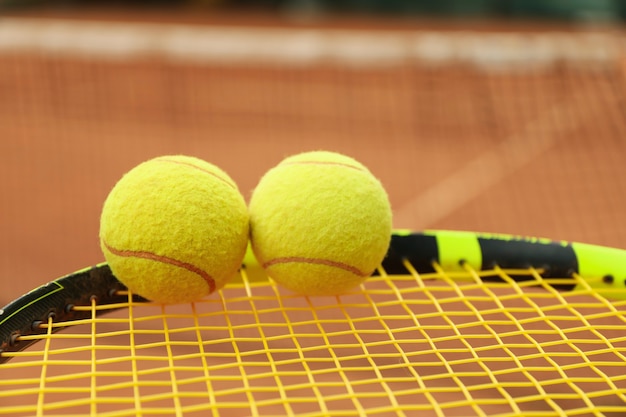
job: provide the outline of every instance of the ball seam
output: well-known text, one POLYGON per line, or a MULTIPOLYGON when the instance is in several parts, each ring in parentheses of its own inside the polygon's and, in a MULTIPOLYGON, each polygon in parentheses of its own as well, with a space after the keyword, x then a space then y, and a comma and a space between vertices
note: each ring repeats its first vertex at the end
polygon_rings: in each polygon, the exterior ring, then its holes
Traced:
POLYGON ((234 189, 238 188, 235 185, 225 178, 216 173, 202 167, 189 162, 166 158, 160 158, 156 160, 158 161, 177 164, 193 168, 210 175, 234 189))
POLYGON ((356 170, 365 173, 369 173, 367 169, 361 167, 346 163, 330 161, 292 161, 288 162, 284 162, 278 165, 278 167, 288 166, 295 165, 323 165, 336 166, 348 168, 356 170))
POLYGON ((318 258, 296 257, 278 257, 280 258, 275 258, 262 264, 263 268, 268 268, 275 265, 290 263, 303 263, 335 267, 346 271, 361 277, 366 277, 370 275, 370 273, 366 273, 351 265, 336 261, 326 259, 318 258))
POLYGON ((139 251, 120 249, 110 246, 106 241, 102 240, 103 245, 108 251, 117 256, 124 257, 132 257, 146 259, 171 265, 188 270, 188 271, 196 274, 206 281, 209 286, 209 292, 212 293, 215 291, 216 285, 214 278, 205 271, 195 265, 162 255, 160 255, 147 251, 139 251))

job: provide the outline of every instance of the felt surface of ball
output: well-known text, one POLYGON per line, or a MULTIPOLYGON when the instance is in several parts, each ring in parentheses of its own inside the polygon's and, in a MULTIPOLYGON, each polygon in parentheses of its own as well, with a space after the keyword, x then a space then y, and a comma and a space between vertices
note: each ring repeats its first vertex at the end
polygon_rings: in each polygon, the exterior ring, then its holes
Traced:
POLYGON ((180 155, 158 157, 142 163, 125 174, 113 188, 104 203, 100 221, 100 245, 107 261, 116 277, 133 292, 153 301, 164 303, 174 303, 194 301, 224 286, 238 271, 248 243, 249 218, 246 204, 234 181, 221 169, 198 158, 180 155))
POLYGON ((392 224, 391 209, 387 194, 382 185, 365 166, 350 157, 333 152, 315 151, 288 157, 265 174, 253 192, 249 205, 252 247, 255 255, 270 277, 290 290, 307 295, 335 295, 344 293, 363 282, 379 266, 389 247, 392 224))

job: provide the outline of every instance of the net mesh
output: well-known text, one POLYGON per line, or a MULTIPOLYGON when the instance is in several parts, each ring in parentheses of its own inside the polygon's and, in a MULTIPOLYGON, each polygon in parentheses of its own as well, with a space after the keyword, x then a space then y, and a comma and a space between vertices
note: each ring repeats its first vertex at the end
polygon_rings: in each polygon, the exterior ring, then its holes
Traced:
POLYGON ((471 416, 560 415, 602 416, 622 413, 626 402, 626 338, 623 333, 626 319, 626 301, 610 302, 595 293, 577 276, 564 283, 581 284, 576 291, 559 293, 533 269, 476 271, 466 266, 464 271, 446 272, 438 266, 432 274, 380 275, 370 278, 363 287, 340 297, 303 297, 286 292, 269 280, 249 280, 244 270, 242 280, 195 304, 170 306, 135 303, 79 307, 92 312, 92 319, 66 323, 48 322, 48 335, 23 337, 43 339, 26 351, 6 354, 14 357, 0 368, 0 415, 90 415, 107 416, 163 415, 335 415, 339 416, 382 415, 458 415, 471 416), (95 311, 124 308, 96 318, 95 311), (528 281, 515 282, 509 274, 528 276, 528 281), (504 282, 482 282, 496 276, 504 282), (64 330, 53 334, 50 329, 61 326, 64 330))

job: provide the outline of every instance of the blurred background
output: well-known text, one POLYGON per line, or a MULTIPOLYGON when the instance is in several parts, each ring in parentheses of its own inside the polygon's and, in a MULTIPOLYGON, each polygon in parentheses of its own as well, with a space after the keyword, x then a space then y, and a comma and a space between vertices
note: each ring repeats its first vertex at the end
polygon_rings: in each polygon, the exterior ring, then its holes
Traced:
POLYGON ((179 0, 135 0, 131 1, 83 0, 2 0, 0 4, 6 9, 61 8, 112 7, 119 8, 140 7, 151 9, 160 8, 194 8, 203 13, 230 11, 237 13, 254 11, 268 13, 292 12, 302 15, 307 13, 326 14, 371 15, 375 17, 385 16, 402 17, 426 17, 465 18, 469 17, 490 18, 516 18, 533 19, 603 21, 618 21, 626 17, 626 3, 622 0, 442 0, 438 1, 418 0, 179 0))
POLYGON ((626 154, 626 67, 623 28, 626 0, 448 0, 444 1, 392 0, 216 0, 115 2, 80 0, 0 0, 0 305, 46 281, 103 260, 98 243, 99 212, 106 195, 121 175, 139 162, 163 154, 191 154, 222 166, 237 182, 247 199, 262 174, 289 154, 321 148, 346 153, 366 164, 388 189, 397 228, 436 228, 508 233, 626 247, 624 158, 626 154))

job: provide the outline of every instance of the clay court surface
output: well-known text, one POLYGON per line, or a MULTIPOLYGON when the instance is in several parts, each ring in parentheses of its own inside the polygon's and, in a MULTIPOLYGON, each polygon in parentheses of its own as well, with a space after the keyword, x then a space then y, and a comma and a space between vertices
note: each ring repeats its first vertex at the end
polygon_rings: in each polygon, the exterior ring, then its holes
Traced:
MULTIPOLYGON (((204 16, 197 14, 64 13, 21 14, 0 22, 0 245, 0 305, 41 283, 102 260, 98 242, 99 211, 108 191, 123 173, 143 160, 162 154, 189 154, 204 158, 224 168, 237 182, 247 198, 262 174, 286 155, 307 150, 328 149, 350 154, 370 167, 388 189, 397 228, 458 229, 519 234, 626 247, 626 178, 623 161, 626 154, 626 71, 622 59, 623 35, 614 28, 585 29, 532 25, 401 22, 350 19, 328 23, 249 16, 204 16), (85 52, 80 46, 85 22, 98 22, 114 36, 115 22, 124 21, 124 28, 135 25, 139 33, 173 33, 168 21, 177 28, 192 27, 203 37, 212 29, 212 50, 178 53, 190 39, 174 50, 121 55, 85 52), (554 57, 538 65, 526 65, 524 61, 495 65, 479 53, 463 55, 463 37, 476 32, 492 36, 500 31, 515 35, 512 43, 540 33, 550 33, 548 42, 564 42, 583 56, 573 62, 554 57), (15 46, 2 30, 17 22, 45 27, 60 22, 78 33, 58 51, 39 39, 15 46), (219 59, 214 45, 221 29, 226 39, 259 39, 268 50, 246 59, 219 59), (270 39, 295 39, 305 32, 322 41, 322 58, 292 60, 279 41, 273 50, 270 39), (416 35, 424 47, 426 35, 462 56, 425 62, 420 52, 404 48, 416 35), (367 39, 387 39, 393 53, 387 55, 384 45, 372 55, 367 39), (584 54, 608 38, 612 47, 602 56, 584 54), (343 51, 333 39, 352 40, 351 47, 343 51)), ((233 57, 227 47, 221 53, 233 57)), ((106 44, 92 46, 101 51, 106 44)))

